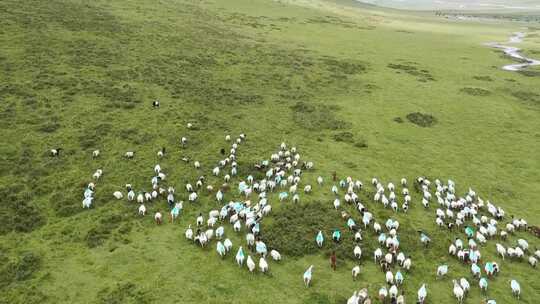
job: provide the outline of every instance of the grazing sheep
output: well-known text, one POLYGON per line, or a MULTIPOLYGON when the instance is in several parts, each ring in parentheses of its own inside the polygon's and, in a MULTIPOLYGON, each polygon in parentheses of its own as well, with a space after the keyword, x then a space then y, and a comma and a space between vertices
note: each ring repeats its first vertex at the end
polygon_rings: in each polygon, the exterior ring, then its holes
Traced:
POLYGON ((218 241, 216 247, 216 249, 221 258, 225 257, 226 251, 225 247, 221 241, 218 241))
POLYGON ((95 173, 93 174, 93 178, 97 180, 99 180, 99 179, 103 173, 104 172, 100 169, 97 169, 95 173))
POLYGON ((83 201, 82 202, 83 208, 90 208, 93 200, 93 197, 89 196, 90 197, 85 197, 83 201))
POLYGON ((228 238, 226 238, 223 243, 225 248, 226 252, 228 252, 232 249, 232 245, 233 245, 231 240, 228 238))
POLYGON ((186 239, 193 240, 193 231, 191 227, 191 225, 189 225, 185 232, 185 235, 186 239))
POLYGON ((253 272, 255 269, 256 265, 250 255, 248 255, 247 262, 247 266, 250 272, 253 272))
POLYGON ((281 261, 281 257, 280 253, 276 250, 271 250, 270 253, 270 255, 274 261, 281 261))
POLYGON ((268 264, 265 259, 266 258, 262 257, 259 260, 259 268, 262 273, 264 273, 268 272, 268 264))
POLYGON ((487 291, 488 285, 488 281, 485 277, 481 277, 483 278, 480 278, 479 282, 479 286, 482 292, 486 293, 487 291))
POLYGON ((60 155, 61 150, 64 150, 61 148, 55 148, 57 149, 52 149, 50 150, 50 154, 52 157, 56 157, 60 155))
POLYGON ((404 278, 401 272, 399 271, 397 271, 395 275, 395 281, 397 285, 401 285, 403 284, 404 278))
POLYGON ((303 275, 303 280, 307 288, 308 286, 309 288, 310 283, 312 279, 313 265, 311 265, 305 272, 303 275))
POLYGON ((419 304, 423 304, 424 303, 427 296, 427 291, 426 284, 422 284, 421 288, 419 289, 417 293, 418 297, 418 302, 419 304))
POLYGON ((144 216, 146 213, 146 208, 144 204, 140 204, 139 209, 138 207, 138 211, 139 215, 140 215, 144 216))
POLYGON ((160 104, 159 99, 158 101, 157 99, 152 102, 152 107, 155 108, 159 108, 160 104))
POLYGON ((123 198, 123 194, 119 191, 115 191, 113 194, 114 197, 119 200, 123 198))
POLYGON ((385 275, 386 283, 391 284, 393 284, 394 280, 394 277, 392 272, 391 271, 387 271, 385 275))
POLYGON ((463 301, 464 292, 462 288, 456 281, 457 280, 453 280, 454 288, 453 287, 453 292, 459 303, 462 303, 463 301))
POLYGON ((155 213, 154 219, 156 223, 156 224, 161 225, 162 221, 162 215, 159 211, 155 213))
POLYGON ((160 149, 157 153, 157 155, 159 158, 163 158, 165 154, 166 149, 164 148, 166 147, 162 147, 161 150, 160 149))
POLYGON ((357 259, 361 259, 362 252, 361 248, 357 245, 356 245, 353 251, 354 255, 357 259))
POLYGON ((322 247, 323 245, 324 239, 324 235, 323 237, 322 231, 319 230, 319 231, 316 237, 316 242, 318 246, 318 247, 322 247))
POLYGON ((242 246, 240 246, 237 252, 236 257, 236 261, 239 266, 242 266, 245 257, 244 252, 242 246))
POLYGON ((360 267, 361 266, 357 265, 352 268, 352 275, 353 281, 355 281, 357 276, 359 275, 360 271, 360 267))
POLYGON ((510 283, 512 291, 512 294, 517 297, 518 301, 521 293, 520 284, 515 280, 511 280, 510 283))
POLYGON ((537 258, 536 258, 533 256, 529 256, 528 260, 529 264, 533 267, 536 267, 537 263, 537 258))
POLYGON ((92 153, 92 157, 95 158, 99 157, 100 153, 100 150, 94 150, 92 153))
POLYGON ((129 151, 125 153, 124 156, 125 158, 130 159, 134 157, 134 153, 136 152, 130 151, 129 151))

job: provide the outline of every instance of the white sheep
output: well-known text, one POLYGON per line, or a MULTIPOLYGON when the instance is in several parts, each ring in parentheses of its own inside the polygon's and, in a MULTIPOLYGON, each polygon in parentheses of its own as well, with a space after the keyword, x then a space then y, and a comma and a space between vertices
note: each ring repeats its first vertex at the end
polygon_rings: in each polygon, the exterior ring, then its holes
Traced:
POLYGON ((254 271, 256 266, 253 260, 250 255, 248 255, 247 262, 247 266, 250 272, 253 272, 254 271))
POLYGON ((266 258, 262 257, 259 260, 259 268, 262 273, 264 273, 268 272, 268 264, 265 259, 266 258))
POLYGON ((352 268, 352 275, 353 281, 357 279, 355 278, 359 275, 360 271, 360 267, 361 266, 357 265, 352 268))
POLYGON ((512 294, 518 298, 519 299, 521 291, 520 286, 520 284, 515 280, 511 280, 510 283, 512 291, 512 294))
POLYGON ((95 158, 99 157, 100 153, 100 150, 94 150, 92 153, 93 158, 95 158))
POLYGON ((113 194, 114 197, 119 200, 123 198, 123 194, 119 191, 115 191, 113 194))
POLYGON ((185 235, 186 239, 193 240, 193 231, 191 227, 191 225, 189 225, 185 232, 185 235))
POLYGON ((138 207, 138 211, 139 215, 140 215, 144 216, 146 213, 146 208, 144 204, 140 204, 139 209, 138 207))
POLYGON ((303 278, 304 284, 307 286, 305 287, 309 287, 310 283, 312 279, 313 265, 312 265, 304 272, 303 278))
POLYGON ((239 266, 242 266, 245 257, 242 246, 240 246, 237 252, 236 257, 236 261, 239 266))
POLYGON ((134 153, 136 152, 131 151, 127 151, 129 152, 126 152, 124 156, 126 156, 124 157, 130 159, 134 157, 134 153))
POLYGON ((278 261, 282 260, 281 259, 281 256, 279 252, 276 250, 271 250, 270 252, 270 256, 271 256, 273 260, 278 261))

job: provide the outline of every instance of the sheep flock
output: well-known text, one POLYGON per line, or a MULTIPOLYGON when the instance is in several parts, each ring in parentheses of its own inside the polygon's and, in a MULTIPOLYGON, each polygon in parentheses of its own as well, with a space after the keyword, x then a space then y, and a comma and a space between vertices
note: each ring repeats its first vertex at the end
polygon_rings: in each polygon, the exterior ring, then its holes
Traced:
MULTIPOLYGON (((484 248, 493 247, 504 262, 509 260, 526 263, 535 268, 540 258, 540 251, 530 247, 527 239, 516 237, 516 232, 530 230, 533 238, 537 227, 529 227, 526 220, 506 214, 503 208, 483 198, 471 188, 459 191, 454 181, 417 177, 411 180, 400 178, 395 181, 382 181, 375 177, 366 183, 350 176, 339 178, 335 173, 331 177, 317 176, 313 185, 304 181, 316 171, 314 162, 301 158, 299 149, 282 142, 273 154, 244 169, 254 174, 241 177, 237 156, 247 138, 246 134, 241 134, 234 139, 229 135, 225 135, 225 142, 230 145, 229 150, 221 149, 221 160, 215 164, 204 164, 197 160, 183 159, 194 167, 201 175, 195 180, 177 185, 168 178, 166 169, 157 164, 149 169, 149 190, 137 189, 127 179, 124 189, 110 193, 114 198, 133 206, 134 214, 147 217, 148 205, 160 206, 152 216, 157 225, 172 223, 184 214, 184 208, 196 210, 200 208, 199 197, 208 196, 215 200, 215 208, 209 212, 197 212, 197 217, 188 219, 189 223, 184 232, 185 239, 194 246, 215 248, 217 259, 233 255, 237 265, 252 273, 271 276, 271 270, 287 257, 271 244, 267 244, 259 237, 265 232, 261 224, 265 218, 272 216, 272 210, 282 204, 298 204, 302 201, 308 201, 312 192, 319 191, 328 195, 327 203, 333 207, 342 219, 344 231, 312 231, 314 243, 321 248, 326 241, 338 243, 344 238, 354 238, 355 246, 350 254, 356 265, 350 270, 353 280, 360 280, 365 263, 375 263, 382 271, 379 290, 358 289, 348 296, 347 304, 380 302, 387 303, 409 303, 427 303, 429 298, 429 281, 419 285, 417 294, 406 294, 402 288, 408 277, 414 275, 415 258, 408 254, 409 249, 400 245, 400 222, 393 218, 377 218, 372 211, 377 208, 387 208, 396 214, 401 213, 405 216, 410 208, 418 208, 425 211, 426 217, 440 228, 456 235, 455 240, 447 245, 449 251, 440 253, 458 261, 470 269, 470 275, 458 277, 448 264, 433 265, 433 280, 446 280, 458 303, 466 302, 467 294, 476 289, 484 295, 484 303, 493 304, 497 301, 486 296, 491 282, 502 271, 512 271, 502 263, 482 258, 484 248), (370 252, 362 246, 369 239, 379 246, 370 252), (229 234, 241 235, 242 243, 233 244, 229 234), (204 172, 223 183, 211 184, 204 172), (362 191, 372 199, 366 200, 359 198, 362 191), (353 206, 355 213, 348 212, 343 205, 353 206), (513 245, 505 247, 502 243, 510 240, 513 245), (413 192, 418 193, 419 199, 412 198, 413 192)), ((101 199, 94 194, 103 174, 107 174, 108 168, 97 168, 83 192, 82 208, 93 208, 101 199)), ((305 273, 298 273, 299 284, 301 276, 307 288, 317 279, 317 265, 306 265, 305 273)), ((418 229, 417 246, 429 249, 433 241, 428 232, 418 229)), ((518 280, 509 280, 507 287, 517 300, 522 295, 518 280)), ((188 137, 180 137, 178 149, 190 148, 188 137)), ((167 156, 165 146, 156 152, 157 162, 167 156)), ((136 157, 135 151, 127 151, 123 156, 127 162, 136 157)), ((60 157, 61 148, 51 149, 51 156, 60 157)), ((91 157, 99 158, 102 151, 94 150, 91 157)), ((191 122, 187 129, 194 128, 191 122)))

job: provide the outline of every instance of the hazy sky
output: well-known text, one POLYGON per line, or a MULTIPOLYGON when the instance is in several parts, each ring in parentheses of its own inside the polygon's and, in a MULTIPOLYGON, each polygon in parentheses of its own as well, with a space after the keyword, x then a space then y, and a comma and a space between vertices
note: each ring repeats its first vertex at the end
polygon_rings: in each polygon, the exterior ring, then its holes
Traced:
POLYGON ((405 9, 449 9, 472 10, 514 10, 523 11, 540 10, 540 0, 356 0, 359 1, 384 6, 405 9))

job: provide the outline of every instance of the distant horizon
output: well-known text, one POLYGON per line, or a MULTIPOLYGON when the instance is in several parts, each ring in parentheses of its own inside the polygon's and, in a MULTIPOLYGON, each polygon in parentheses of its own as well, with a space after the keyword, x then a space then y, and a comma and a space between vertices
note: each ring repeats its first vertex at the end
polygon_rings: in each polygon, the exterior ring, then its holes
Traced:
POLYGON ((355 1, 368 4, 398 9, 413 10, 453 10, 476 11, 488 11, 492 12, 497 11, 515 11, 517 12, 540 11, 540 0, 519 0, 515 1, 505 0, 474 0, 470 1, 464 0, 353 0, 355 1))

